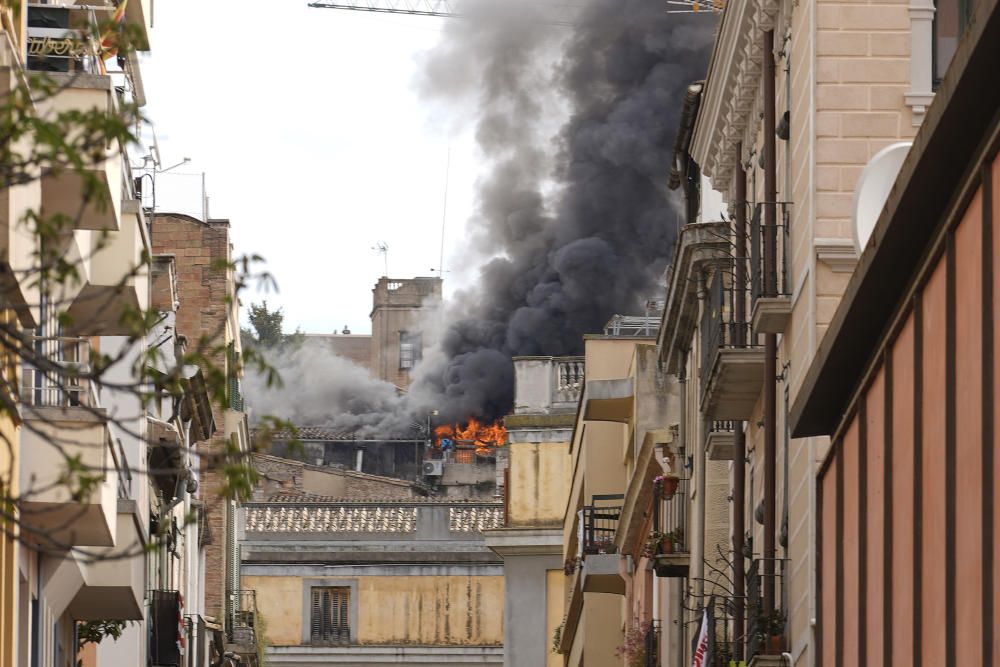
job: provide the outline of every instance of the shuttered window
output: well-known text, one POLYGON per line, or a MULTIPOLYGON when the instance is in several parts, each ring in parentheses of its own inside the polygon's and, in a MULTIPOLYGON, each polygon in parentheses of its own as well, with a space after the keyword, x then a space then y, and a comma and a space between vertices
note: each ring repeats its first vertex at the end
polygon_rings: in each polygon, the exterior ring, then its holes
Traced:
POLYGON ((350 640, 350 624, 349 620, 350 600, 350 587, 313 587, 312 591, 311 624, 311 641, 315 644, 347 644, 350 640))

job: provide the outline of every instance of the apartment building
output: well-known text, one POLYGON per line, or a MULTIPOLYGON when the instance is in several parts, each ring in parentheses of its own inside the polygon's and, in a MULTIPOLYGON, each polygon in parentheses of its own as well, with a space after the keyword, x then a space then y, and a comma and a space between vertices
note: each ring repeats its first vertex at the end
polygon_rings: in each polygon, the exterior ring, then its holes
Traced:
POLYGON ((506 417, 507 443, 506 467, 503 471, 504 507, 504 526, 485 532, 487 546, 503 559, 504 584, 504 667, 554 666, 563 664, 561 658, 552 649, 552 638, 562 621, 564 600, 563 519, 568 496, 570 475, 568 451, 576 415, 576 408, 584 382, 584 358, 571 357, 514 357, 515 404, 513 413, 506 417))
POLYGON ((815 664, 817 658, 813 621, 817 616, 815 536, 819 525, 815 473, 827 453, 828 440, 816 436, 792 441, 788 416, 855 267, 862 244, 855 236, 856 192, 863 173, 905 153, 924 116, 965 22, 958 3, 899 3, 855 4, 819 0, 809 3, 739 1, 725 4, 706 80, 691 85, 684 107, 671 180, 674 187, 683 186, 687 209, 668 284, 668 303, 659 336, 660 356, 670 374, 687 379, 687 405, 677 429, 697 468, 703 450, 707 478, 723 464, 733 500, 728 531, 713 536, 702 532, 704 554, 716 550, 730 561, 728 592, 715 595, 723 610, 690 595, 680 648, 667 647, 660 664, 688 663, 708 609, 714 627, 707 633, 710 652, 757 664, 815 664))
POLYGON ((678 410, 678 387, 661 370, 654 338, 659 317, 648 317, 615 317, 603 333, 585 336, 584 375, 567 454, 570 469, 569 492, 563 519, 564 603, 562 620, 552 638, 552 650, 563 655, 559 662, 569 665, 596 664, 646 664, 646 657, 657 654, 662 610, 681 597, 665 583, 666 578, 687 572, 692 562, 688 539, 689 504, 696 496, 683 454, 674 449, 675 431, 666 420, 678 410))
POLYGON ((241 537, 243 600, 239 617, 244 626, 265 626, 268 640, 267 664, 301 667, 308 665, 372 665, 425 664, 462 666, 503 664, 504 577, 499 558, 485 546, 482 532, 499 526, 502 520, 502 504, 432 498, 350 500, 287 495, 270 501, 243 505, 241 537))
POLYGON ((200 510, 204 520, 205 540, 203 607, 206 616, 225 626, 227 650, 250 661, 256 660, 256 635, 237 632, 242 604, 236 519, 239 503, 227 487, 228 481, 224 468, 225 462, 240 462, 251 466, 251 445, 247 411, 241 392, 241 349, 239 331, 237 288, 228 220, 200 220, 187 215, 158 213, 152 217, 151 230, 154 253, 172 257, 176 267, 178 305, 175 323, 177 333, 218 371, 225 374, 227 386, 226 401, 222 404, 215 395, 210 402, 211 435, 199 450, 200 510))
POLYGON ((828 436, 833 440, 818 470, 816 665, 885 664, 994 665, 1000 652, 997 623, 998 581, 996 498, 997 455, 997 300, 998 214, 1000 97, 994 84, 1000 24, 996 1, 983 0, 974 6, 966 31, 881 212, 793 407, 791 420, 794 437, 828 436))

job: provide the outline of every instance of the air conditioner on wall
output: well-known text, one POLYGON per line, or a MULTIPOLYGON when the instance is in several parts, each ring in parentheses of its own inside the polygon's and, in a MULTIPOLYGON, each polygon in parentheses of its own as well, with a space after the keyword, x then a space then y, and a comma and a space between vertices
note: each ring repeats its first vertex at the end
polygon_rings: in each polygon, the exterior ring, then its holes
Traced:
POLYGON ((423 473, 425 477, 437 476, 438 477, 442 476, 443 472, 443 460, 428 460, 423 463, 423 473))

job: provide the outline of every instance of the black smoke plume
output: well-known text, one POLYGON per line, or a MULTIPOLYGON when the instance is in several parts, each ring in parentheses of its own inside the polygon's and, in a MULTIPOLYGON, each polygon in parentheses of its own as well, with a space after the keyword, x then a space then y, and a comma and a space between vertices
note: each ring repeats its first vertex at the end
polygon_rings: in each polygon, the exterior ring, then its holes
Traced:
MULTIPOLYGON (((508 413, 513 401, 513 355, 578 355, 584 333, 598 332, 614 313, 641 313, 644 299, 663 292, 658 282, 674 245, 675 213, 666 185, 680 110, 688 84, 704 77, 715 25, 713 14, 668 14, 666 0, 587 0, 571 28, 546 25, 536 12, 543 0, 515 8, 449 22, 442 43, 429 55, 420 88, 430 101, 458 105, 473 97, 476 105, 476 138, 489 167, 479 183, 476 212, 469 224, 472 248, 488 258, 474 287, 460 294, 447 309, 447 326, 438 338, 438 348, 422 362, 408 397, 396 398, 389 386, 361 388, 356 377, 345 384, 328 374, 313 381, 293 373, 293 382, 321 394, 311 399, 326 410, 309 416, 305 404, 286 400, 289 410, 272 410, 266 392, 259 392, 258 410, 295 418, 299 423, 328 424, 373 431, 404 430, 416 417, 438 408, 444 420, 493 419, 508 413)), ((317 364, 292 362, 297 372, 308 374, 317 364)))
POLYGON ((430 60, 424 87, 429 94, 447 98, 456 94, 455 66, 480 70, 477 139, 492 168, 481 182, 474 225, 479 247, 493 252, 476 287, 459 298, 459 307, 449 310, 465 314, 444 334, 441 372, 425 372, 420 379, 454 400, 443 404, 454 419, 473 416, 490 419, 506 414, 513 401, 511 356, 580 354, 583 333, 598 332, 614 313, 641 313, 643 299, 663 291, 657 284, 671 252, 676 225, 666 183, 683 98, 689 83, 704 77, 715 24, 712 14, 667 14, 664 0, 591 0, 560 47, 555 71, 540 70, 536 59, 545 57, 560 29, 515 21, 451 25, 446 40, 430 60), (554 88, 567 106, 571 117, 551 143, 539 143, 552 111, 538 100, 554 88))

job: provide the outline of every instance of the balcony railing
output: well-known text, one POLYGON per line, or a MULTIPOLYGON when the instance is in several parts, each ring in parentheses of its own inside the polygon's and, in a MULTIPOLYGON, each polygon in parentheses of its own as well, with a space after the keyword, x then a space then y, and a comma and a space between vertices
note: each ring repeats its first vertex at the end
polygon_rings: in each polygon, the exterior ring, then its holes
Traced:
POLYGON ((743 638, 742 629, 735 627, 734 614, 735 608, 733 598, 722 596, 716 596, 711 598, 709 609, 710 631, 708 636, 711 648, 709 653, 712 657, 708 667, 730 667, 739 657, 737 649, 743 638))
POLYGON ((151 595, 149 617, 149 642, 150 664, 159 667, 173 666, 180 667, 181 663, 180 643, 178 637, 183 628, 183 605, 180 593, 174 590, 152 590, 151 595))
POLYGON ((660 620, 651 620, 646 631, 644 646, 644 654, 645 656, 644 667, 657 667, 660 665, 659 652, 661 632, 660 620))
POLYGON ((780 201, 777 205, 779 215, 776 225, 766 225, 763 220, 763 204, 759 203, 755 206, 751 223, 749 227, 751 256, 750 263, 751 297, 753 302, 762 297, 774 297, 789 296, 791 291, 788 262, 790 204, 780 201))
POLYGON ((88 22, 92 27, 97 25, 96 13, 91 9, 74 9, 67 7, 43 7, 31 6, 28 11, 27 50, 29 69, 50 72, 66 72, 80 74, 105 74, 102 60, 98 55, 100 47, 86 31, 70 27, 79 22, 78 15, 86 11, 88 22))
POLYGON ((788 607, 785 602, 786 590, 783 584, 787 559, 765 559, 761 558, 753 561, 747 573, 746 581, 747 601, 746 611, 747 627, 747 662, 757 655, 772 655, 779 654, 785 649, 786 624, 786 611, 788 607), (774 596, 773 608, 769 608, 767 602, 768 593, 774 596))
POLYGON ((568 358, 555 361, 557 382, 557 395, 554 401, 563 402, 577 402, 585 380, 585 366, 583 358, 568 358))
POLYGON ((592 496, 592 504, 584 507, 582 511, 582 538, 581 542, 583 554, 597 554, 618 553, 614 540, 617 530, 622 508, 621 502, 625 497, 621 494, 607 494, 592 496))
POLYGON ((229 592, 228 616, 226 632, 229 643, 245 646, 256 646, 256 617, 257 611, 255 590, 239 590, 229 592))
POLYGON ((33 349, 33 354, 38 361, 38 365, 24 364, 22 371, 22 386, 21 397, 25 404, 37 407, 97 407, 95 388, 86 377, 90 370, 90 348, 89 339, 80 337, 42 337, 32 336, 27 338, 33 349))
POLYGON ((701 324, 702 353, 700 370, 702 385, 706 385, 719 350, 756 347, 756 339, 752 334, 747 308, 742 309, 744 317, 737 318, 737 300, 746 298, 745 288, 733 285, 731 266, 723 265, 716 274, 709 290, 709 297, 704 309, 701 324))

